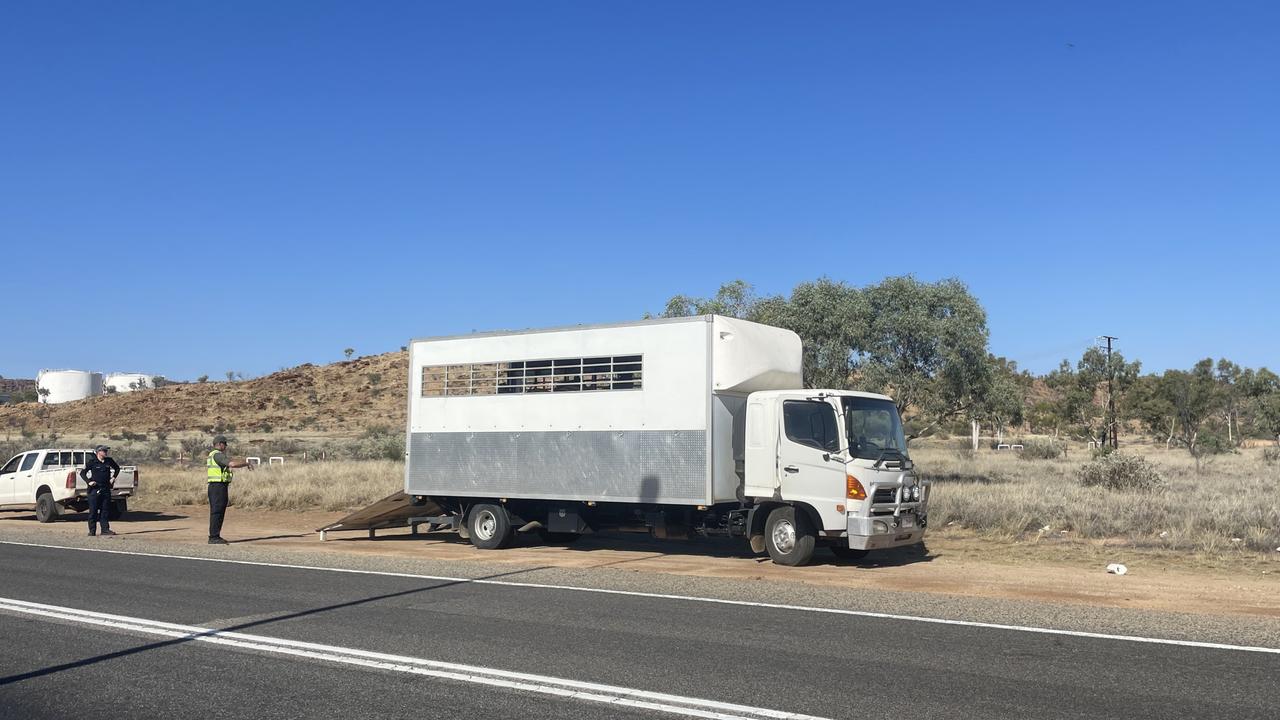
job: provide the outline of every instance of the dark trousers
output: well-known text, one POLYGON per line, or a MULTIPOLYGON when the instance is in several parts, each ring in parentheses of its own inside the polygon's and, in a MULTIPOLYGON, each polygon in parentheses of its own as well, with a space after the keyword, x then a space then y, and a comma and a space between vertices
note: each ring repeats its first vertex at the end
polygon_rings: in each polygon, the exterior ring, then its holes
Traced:
POLYGON ((219 537, 228 503, 228 483, 222 482, 208 482, 208 497, 210 510, 209 521, 209 538, 219 537))
POLYGON ((109 522, 109 511, 111 500, 110 490, 103 490, 91 489, 88 494, 89 508, 88 528, 91 534, 96 534, 96 526, 100 525, 102 532, 110 531, 109 522))

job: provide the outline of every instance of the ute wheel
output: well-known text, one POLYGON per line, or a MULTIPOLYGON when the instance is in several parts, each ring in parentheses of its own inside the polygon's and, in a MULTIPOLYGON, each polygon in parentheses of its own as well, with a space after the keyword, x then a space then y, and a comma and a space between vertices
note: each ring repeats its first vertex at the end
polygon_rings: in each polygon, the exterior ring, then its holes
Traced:
POLYGON ((40 494, 37 499, 36 506, 36 516, 38 521, 42 523, 49 523, 57 520, 60 515, 60 508, 54 500, 52 494, 46 491, 40 494))
POLYGON ((507 546, 511 539, 513 532, 508 514, 504 508, 498 505, 488 504, 480 504, 473 507, 468 516, 467 525, 471 543, 479 549, 497 549, 507 546))
POLYGON ((123 517, 127 512, 127 499, 118 499, 111 502, 108 509, 108 520, 115 521, 123 517))
POLYGON ((806 564, 812 557, 816 542, 816 536, 806 516, 791 506, 781 506, 773 510, 768 517, 765 529, 766 549, 774 563, 790 566, 798 566, 806 564))
POLYGON ((541 540, 547 544, 570 544, 581 538, 580 533, 566 532, 554 532, 543 530, 539 530, 538 534, 541 540))
POLYGON ((833 545, 829 548, 835 556, 841 559, 850 560, 858 560, 866 558, 869 551, 864 549, 856 549, 837 545, 833 545))

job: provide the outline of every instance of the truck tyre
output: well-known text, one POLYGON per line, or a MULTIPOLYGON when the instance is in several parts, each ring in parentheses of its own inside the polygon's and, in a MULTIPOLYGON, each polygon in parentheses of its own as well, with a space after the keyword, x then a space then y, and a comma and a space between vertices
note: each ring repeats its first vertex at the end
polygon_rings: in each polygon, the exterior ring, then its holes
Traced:
POLYGON ((857 549, 839 545, 833 545, 829 547, 836 557, 847 560, 858 560, 866 558, 869 551, 864 549, 857 549))
POLYGON ((36 505, 36 516, 38 521, 42 523, 49 523, 57 520, 60 515, 60 508, 54 500, 52 494, 47 491, 38 494, 36 505))
POLYGON ((768 517, 765 530, 766 549, 774 563, 790 566, 798 566, 806 564, 812 557, 816 543, 816 536, 806 516, 791 506, 781 506, 774 509, 768 517))
POLYGON ((468 516, 467 524, 471 543, 479 549, 499 549, 508 545, 512 536, 513 532, 509 517, 505 509, 499 505, 487 504, 479 504, 474 506, 468 516))
POLYGON ((108 520, 113 521, 121 519, 127 512, 127 499, 122 499, 112 501, 108 510, 108 520))

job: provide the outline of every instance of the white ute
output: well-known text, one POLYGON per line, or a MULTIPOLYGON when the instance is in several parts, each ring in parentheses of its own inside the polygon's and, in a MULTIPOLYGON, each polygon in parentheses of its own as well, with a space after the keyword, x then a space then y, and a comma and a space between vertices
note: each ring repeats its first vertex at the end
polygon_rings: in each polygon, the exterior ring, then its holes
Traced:
MULTIPOLYGON (((0 468, 0 509, 34 509, 38 520, 44 524, 58 519, 64 510, 82 512, 88 509, 88 487, 79 474, 86 464, 86 459, 94 457, 94 451, 89 449, 43 449, 29 451, 15 456, 0 468)), ((111 520, 119 519, 127 510, 127 499, 136 492, 138 475, 137 467, 123 465, 113 487, 109 516, 111 520)))

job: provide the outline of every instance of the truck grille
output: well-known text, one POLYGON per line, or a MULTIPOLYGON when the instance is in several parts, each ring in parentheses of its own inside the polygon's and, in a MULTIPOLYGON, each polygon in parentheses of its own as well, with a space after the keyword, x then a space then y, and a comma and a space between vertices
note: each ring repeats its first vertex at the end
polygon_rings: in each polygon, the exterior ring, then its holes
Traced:
POLYGON ((874 504, 892 504, 896 502, 897 488, 892 487, 886 488, 879 488, 874 491, 872 502, 874 504))

